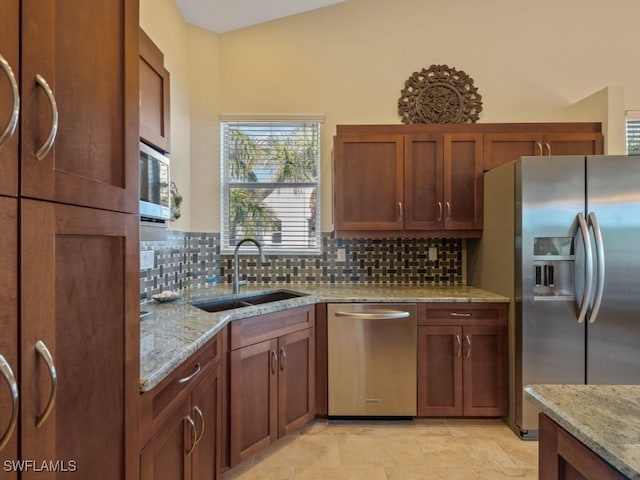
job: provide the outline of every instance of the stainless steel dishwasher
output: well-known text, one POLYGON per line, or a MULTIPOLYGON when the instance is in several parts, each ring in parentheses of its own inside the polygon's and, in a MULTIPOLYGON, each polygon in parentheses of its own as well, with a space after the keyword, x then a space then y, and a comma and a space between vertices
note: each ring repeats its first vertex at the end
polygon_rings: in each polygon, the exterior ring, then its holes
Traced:
POLYGON ((417 304, 379 303, 337 303, 328 305, 328 416, 416 416, 417 378, 416 372, 417 356, 417 304))

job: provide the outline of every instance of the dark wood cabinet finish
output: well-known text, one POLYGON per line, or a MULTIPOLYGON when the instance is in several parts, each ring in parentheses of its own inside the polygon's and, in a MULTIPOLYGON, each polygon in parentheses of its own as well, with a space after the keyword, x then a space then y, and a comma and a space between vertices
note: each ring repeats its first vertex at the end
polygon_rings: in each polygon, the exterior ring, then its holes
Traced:
POLYGON ((269 445, 282 436, 304 425, 315 416, 315 351, 314 306, 307 306, 235 321, 231 324, 230 383, 230 465, 235 466, 269 445))
POLYGON ((23 0, 21 7, 21 195, 27 197, 124 212, 138 213, 138 164, 131 159, 137 158, 138 144, 138 6, 136 1, 84 2, 42 2, 38 0, 23 0), (44 89, 36 80, 38 74, 47 82, 55 98, 59 115, 57 133, 52 149, 39 161, 35 154, 45 143, 53 127, 52 105, 44 89))
MULTIPOLYGON (((19 5, 18 0, 3 0, 0 4, 0 55, 6 61, 6 65, 10 68, 17 85, 20 81, 20 68, 19 45, 20 40, 19 5)), ((16 196, 18 192, 19 129, 17 125, 11 136, 6 138, 0 148, 0 195, 16 196)), ((14 98, 19 98, 19 91, 15 92, 11 85, 10 75, 0 68, 0 136, 6 130, 14 115, 14 98)))
POLYGON ((165 152, 170 152, 170 74, 164 66, 164 56, 162 52, 141 28, 139 32, 140 38, 139 73, 140 77, 139 103, 140 107, 140 137, 147 143, 165 152))
POLYGON ((539 417, 539 478, 547 480, 621 480, 627 478, 611 466, 591 450, 548 417, 541 413, 539 417))
POLYGON ((175 371, 152 390, 143 394, 141 400, 141 442, 144 446, 140 455, 142 480, 172 479, 199 480, 213 480, 221 477, 222 465, 223 388, 225 380, 223 361, 226 351, 226 328, 203 346, 175 371))
POLYGON ((327 326, 327 307, 326 303, 318 303, 315 309, 315 338, 316 342, 315 349, 315 365, 316 371, 315 375, 316 401, 316 416, 325 417, 328 415, 328 349, 327 326))
MULTIPOLYGON (((20 377, 18 354, 18 240, 17 198, 0 197, 0 306, 0 353, 11 369, 16 383, 20 377)), ((13 408, 13 399, 8 382, 0 375, 0 439, 7 435, 7 443, 0 453, 0 464, 4 465, 4 460, 18 460, 18 439, 19 431, 17 427, 13 427, 13 432, 9 434, 10 421, 14 413, 13 408)), ((3 470, 3 477, 12 480, 17 479, 17 471, 10 472, 3 470)))
POLYGON ((420 304, 418 335, 418 416, 501 416, 507 414, 507 351, 506 304, 420 304))
MULTIPOLYGON (((139 249, 137 216, 33 200, 21 200, 21 457, 25 459, 56 459, 76 462, 79 474, 87 478, 129 479, 137 475, 139 368, 139 315, 138 273, 139 249), (57 395, 52 397, 52 380, 43 355, 36 347, 40 341, 49 350, 57 371, 57 395), (55 401, 49 416, 38 429, 35 422, 45 411, 50 401, 55 401)), ((34 472, 24 472, 22 478, 32 478, 34 472)))

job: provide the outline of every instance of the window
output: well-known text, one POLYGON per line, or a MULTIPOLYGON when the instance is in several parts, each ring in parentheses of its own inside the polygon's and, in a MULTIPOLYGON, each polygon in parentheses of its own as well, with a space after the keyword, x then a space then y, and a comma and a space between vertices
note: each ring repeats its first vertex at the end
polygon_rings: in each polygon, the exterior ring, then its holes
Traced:
POLYGON ((260 241, 266 251, 272 253, 320 253, 319 173, 320 169, 320 118, 253 119, 247 120, 224 117, 221 123, 222 189, 222 253, 229 253, 241 238, 252 237, 260 241))
POLYGON ((627 114, 626 130, 627 144, 627 153, 630 155, 640 155, 640 111, 628 111, 627 114))

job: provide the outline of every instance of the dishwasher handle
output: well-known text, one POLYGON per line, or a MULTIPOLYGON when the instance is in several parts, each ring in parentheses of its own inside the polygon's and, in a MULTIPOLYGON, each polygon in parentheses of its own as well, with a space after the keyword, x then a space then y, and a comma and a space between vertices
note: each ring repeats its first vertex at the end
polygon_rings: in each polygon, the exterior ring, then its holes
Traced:
POLYGON ((335 316, 350 317, 354 318, 369 319, 395 319, 406 318, 410 316, 410 312, 397 310, 379 310, 374 312, 353 312, 339 311, 335 312, 335 316))

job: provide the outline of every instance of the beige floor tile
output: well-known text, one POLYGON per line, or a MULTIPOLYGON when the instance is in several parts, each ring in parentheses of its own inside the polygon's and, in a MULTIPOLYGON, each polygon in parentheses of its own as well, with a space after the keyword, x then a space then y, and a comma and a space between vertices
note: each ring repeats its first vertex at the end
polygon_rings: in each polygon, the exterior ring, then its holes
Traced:
POLYGON ((223 480, 294 480, 294 467, 263 467, 257 468, 249 466, 242 466, 240 465, 224 473, 222 477, 223 480))
POLYGON ((501 448, 511 459, 517 467, 530 468, 537 468, 538 464, 538 441, 524 441, 517 438, 515 440, 502 438, 496 438, 495 441, 501 448))
POLYGON ((504 438, 520 440, 505 423, 498 419, 452 419, 447 421, 447 426, 452 436, 471 437, 477 436, 486 437, 504 437, 504 438))
POLYGON ((439 467, 435 468, 424 467, 389 467, 385 469, 387 480, 505 480, 509 479, 528 480, 537 480, 537 470, 533 469, 491 469, 460 467, 443 468, 439 467))
POLYGON ((427 466, 436 467, 461 467, 465 466, 472 467, 495 468, 515 468, 515 464, 492 437, 454 437, 423 436, 415 438, 424 456, 424 462, 427 466))
POLYGON ((383 467, 365 466, 348 466, 344 467, 296 467, 294 480, 386 480, 387 478, 383 467))
POLYGON ((424 462, 422 454, 414 436, 388 436, 372 435, 368 436, 354 435, 339 436, 338 442, 340 454, 340 462, 341 466, 357 465, 384 466, 407 465, 419 465, 424 462))
POLYGON ((259 468, 266 467, 313 466, 340 466, 339 458, 338 443, 334 437, 325 435, 292 435, 280 440, 264 451, 256 455, 255 463, 259 468))

